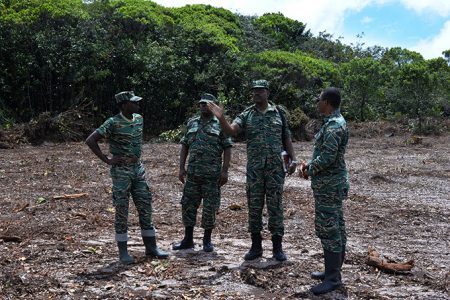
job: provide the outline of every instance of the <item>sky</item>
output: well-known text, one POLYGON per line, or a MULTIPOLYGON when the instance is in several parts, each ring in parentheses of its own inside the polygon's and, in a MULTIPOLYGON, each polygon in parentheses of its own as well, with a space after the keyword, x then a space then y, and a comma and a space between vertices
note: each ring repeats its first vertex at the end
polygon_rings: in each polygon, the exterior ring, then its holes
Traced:
POLYGON ((400 47, 421 53, 425 59, 429 59, 442 56, 442 51, 450 49, 450 0, 316 0, 312 1, 302 0, 215 0, 151 0, 161 5, 168 7, 179 7, 188 4, 207 4, 218 7, 222 7, 243 15, 260 16, 266 13, 273 13, 280 12, 285 16, 303 22, 312 33, 317 36, 319 32, 325 31, 329 34, 333 34, 334 38, 342 37, 342 42, 346 44, 364 43, 364 47, 376 45, 386 47, 400 47))

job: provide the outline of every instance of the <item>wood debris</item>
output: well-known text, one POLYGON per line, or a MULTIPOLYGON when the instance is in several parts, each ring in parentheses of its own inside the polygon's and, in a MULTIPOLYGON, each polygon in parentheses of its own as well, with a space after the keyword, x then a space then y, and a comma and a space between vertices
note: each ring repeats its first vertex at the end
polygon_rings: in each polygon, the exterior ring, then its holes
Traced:
POLYGON ((74 199, 84 197, 90 195, 87 193, 79 193, 75 194, 68 194, 53 196, 52 199, 74 199))
POLYGON ((368 255, 366 263, 368 265, 373 266, 379 269, 379 270, 391 272, 407 272, 411 270, 414 266, 414 260, 410 260, 404 263, 399 263, 389 260, 389 261, 380 257, 380 255, 375 248, 369 245, 368 250, 368 255))

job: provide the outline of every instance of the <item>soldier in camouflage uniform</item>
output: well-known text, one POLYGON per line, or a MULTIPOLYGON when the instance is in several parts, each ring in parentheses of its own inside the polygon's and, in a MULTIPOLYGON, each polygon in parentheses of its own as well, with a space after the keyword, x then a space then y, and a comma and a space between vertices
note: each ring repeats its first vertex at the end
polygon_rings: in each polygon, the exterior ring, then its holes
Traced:
POLYGON ((129 195, 131 194, 139 215, 139 221, 141 229, 141 233, 146 249, 145 255, 161 258, 167 258, 168 254, 160 250, 156 245, 155 230, 152 221, 152 195, 146 182, 144 165, 141 160, 143 125, 143 117, 137 113, 139 109, 139 102, 142 98, 134 95, 130 90, 114 95, 120 108, 120 113, 108 119, 86 139, 86 143, 93 152, 97 156, 104 162, 111 166, 110 172, 113 184, 113 204, 115 208, 115 239, 118 245, 120 261, 125 264, 133 263, 133 259, 127 251, 129 195), (98 142, 102 137, 106 138, 109 144, 109 148, 112 158, 105 156, 99 147, 98 142))
POLYGON ((244 130, 247 141, 247 182, 246 186, 248 203, 249 231, 251 233, 252 245, 249 251, 245 256, 244 260, 251 260, 261 257, 263 252, 261 232, 262 228, 262 213, 266 203, 269 217, 268 227, 272 235, 273 251, 273 257, 280 262, 287 259, 282 249, 282 237, 284 233, 284 223, 282 197, 285 175, 281 153, 284 147, 292 160, 288 168, 288 174, 295 172, 297 163, 292 145, 289 129, 286 120, 285 112, 274 104, 268 101, 269 91, 269 83, 265 80, 256 80, 252 82, 253 104, 236 117, 231 125, 223 117, 223 108, 213 104, 207 104, 219 120, 226 133, 235 136, 240 132, 244 130))
POLYGON ((345 256, 346 236, 342 205, 344 200, 347 196, 349 188, 348 174, 344 158, 348 140, 348 131, 345 120, 341 114, 339 109, 341 101, 340 93, 338 89, 331 87, 322 92, 318 100, 318 111, 325 116, 324 124, 316 135, 312 160, 308 163, 302 163, 301 168, 303 176, 306 180, 311 175, 311 184, 315 200, 315 225, 316 235, 320 238, 324 252, 325 272, 314 272, 310 275, 314 278, 324 281, 311 289, 314 294, 322 294, 333 290, 342 285, 341 278, 341 268, 345 256))
POLYGON ((230 164, 232 143, 230 138, 225 136, 218 120, 207 107, 207 103, 212 101, 215 102, 216 98, 210 94, 203 94, 199 102, 201 115, 190 119, 187 124, 187 131, 181 140, 179 180, 185 184, 181 202, 182 206, 182 218, 185 229, 185 235, 183 240, 179 243, 172 246, 174 250, 186 249, 194 247, 193 236, 193 229, 196 223, 197 210, 203 198, 202 222, 200 226, 204 229, 203 246, 204 252, 212 252, 214 248, 211 242, 211 237, 212 231, 215 225, 217 211, 220 205, 220 187, 226 183, 228 179, 228 169, 230 164), (185 164, 189 152, 189 158, 187 171, 186 173, 185 164), (222 161, 222 152, 223 154, 223 164, 222 161))

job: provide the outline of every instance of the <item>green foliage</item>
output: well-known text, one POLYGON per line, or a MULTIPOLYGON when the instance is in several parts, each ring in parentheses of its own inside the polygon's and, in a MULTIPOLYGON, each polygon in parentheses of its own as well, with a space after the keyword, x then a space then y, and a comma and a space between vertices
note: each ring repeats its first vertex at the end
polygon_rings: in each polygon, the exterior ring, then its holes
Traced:
POLYGON ((275 102, 285 106, 292 112, 289 118, 294 130, 300 130, 308 117, 318 118, 315 99, 323 88, 332 85, 343 89, 345 114, 351 119, 366 120, 391 117, 396 114, 421 121, 424 116, 437 116, 450 107, 450 89, 449 50, 443 52, 444 58, 425 60, 418 53, 400 48, 387 49, 377 46, 365 49, 362 42, 352 45, 344 45, 340 39, 324 32, 316 36, 311 35, 302 22, 290 19, 279 13, 266 14, 260 17, 237 15, 225 9, 204 5, 189 5, 179 8, 166 8, 148 0, 0 0, 0 126, 10 126, 12 122, 28 122, 45 116, 53 122, 42 122, 29 132, 40 139, 49 136, 51 130, 67 137, 68 131, 55 125, 50 116, 57 116, 75 106, 85 99, 91 99, 97 122, 117 111, 113 95, 122 90, 132 90, 145 98, 141 109, 145 117, 146 136, 164 133, 162 137, 176 140, 177 128, 198 109, 197 100, 202 91, 217 95, 225 107, 228 116, 233 117, 250 103, 249 82, 256 78, 265 78, 271 82, 270 98, 275 102))
POLYGON ((235 52, 240 52, 237 46, 237 42, 242 32, 239 26, 239 20, 237 16, 229 11, 222 8, 216 8, 209 5, 188 5, 173 10, 173 16, 177 24, 190 33, 189 38, 195 40, 193 41, 203 47, 206 45, 218 47, 223 47, 228 50, 235 52))
POLYGON ((312 37, 308 39, 300 46, 300 50, 305 52, 318 58, 327 60, 332 61, 338 63, 347 62, 356 56, 354 49, 351 47, 342 43, 340 37, 335 40, 333 35, 326 32, 320 32, 318 37, 312 37))
POLYGON ((341 75, 344 83, 343 87, 344 99, 343 106, 349 118, 361 121, 365 121, 369 119, 373 120, 384 114, 383 112, 386 108, 383 104, 383 94, 382 89, 384 82, 388 79, 388 75, 383 65, 379 62, 370 58, 356 58, 348 62, 340 65, 341 75))
POLYGON ((400 67, 406 64, 417 63, 425 60, 423 58, 419 53, 398 47, 394 47, 392 48, 387 50, 384 54, 381 60, 384 64, 400 67))
POLYGON ((293 128, 297 128, 303 126, 305 126, 309 121, 309 117, 298 107, 297 107, 290 113, 289 118, 289 125, 293 127, 293 128))
POLYGON ((316 108, 314 99, 316 98, 322 88, 330 84, 337 85, 339 80, 338 72, 333 64, 327 61, 314 58, 307 55, 299 51, 293 53, 284 51, 266 51, 261 53, 250 55, 247 59, 247 65, 253 78, 269 78, 271 86, 271 95, 275 102, 285 105, 289 109, 293 109, 299 106, 303 110, 309 115, 314 115, 316 108))
POLYGON ((182 137, 185 130, 186 129, 181 126, 176 129, 170 130, 165 131, 160 134, 159 133, 159 137, 162 141, 171 142, 179 142, 182 137))
POLYGON ((9 113, 5 110, 0 108, 0 128, 9 129, 15 122, 14 118, 11 117, 10 113, 9 113))
POLYGON ((298 48, 298 45, 308 39, 311 35, 309 30, 305 32, 306 27, 303 23, 286 17, 280 13, 267 13, 262 16, 254 20, 254 24, 263 32, 268 35, 275 40, 279 48, 285 50, 289 50, 298 48))
POLYGON ((86 18, 87 14, 83 9, 84 6, 82 0, 63 0, 65 1, 57 0, 11 0, 7 1, 3 0, 2 4, 0 12, 0 20, 8 22, 29 24, 37 20, 43 16, 49 16, 50 18, 59 19, 70 17, 79 18, 86 18))
POLYGON ((145 0, 113 0, 109 2, 112 8, 113 7, 117 14, 120 14, 122 18, 129 18, 146 25, 160 26, 173 24, 173 20, 170 15, 169 10, 151 1, 145 0))
POLYGON ((294 138, 298 140, 309 140, 309 137, 307 135, 306 130, 306 126, 310 119, 299 107, 297 107, 290 113, 288 118, 289 120, 289 125, 294 138))
POLYGON ((447 62, 448 65, 450 65, 450 49, 443 51, 442 54, 445 58, 447 62))

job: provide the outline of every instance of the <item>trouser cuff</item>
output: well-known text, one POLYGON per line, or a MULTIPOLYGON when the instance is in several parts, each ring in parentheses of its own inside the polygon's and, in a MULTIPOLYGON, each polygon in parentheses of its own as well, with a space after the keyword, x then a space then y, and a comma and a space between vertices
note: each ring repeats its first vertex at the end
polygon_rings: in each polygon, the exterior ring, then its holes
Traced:
POLYGON ((144 230, 141 230, 141 233, 142 237, 154 237, 156 236, 156 232, 154 228, 150 229, 144 230))
POLYGON ((123 234, 116 233, 115 236, 115 240, 118 242, 123 242, 128 241, 128 234, 126 233, 121 233, 123 234))

